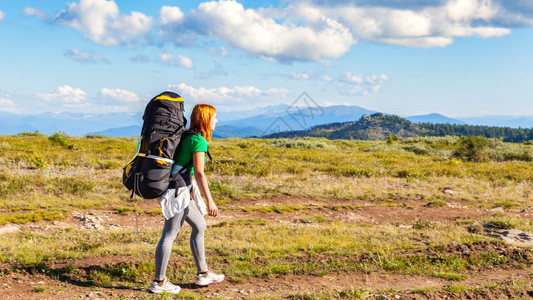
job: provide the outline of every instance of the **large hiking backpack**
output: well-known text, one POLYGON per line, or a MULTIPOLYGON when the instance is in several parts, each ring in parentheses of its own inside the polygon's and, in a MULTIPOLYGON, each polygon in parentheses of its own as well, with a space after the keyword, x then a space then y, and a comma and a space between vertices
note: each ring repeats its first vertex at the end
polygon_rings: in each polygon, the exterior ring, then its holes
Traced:
POLYGON ((123 167, 123 183, 128 190, 132 190, 132 198, 134 193, 140 197, 149 199, 159 197, 168 189, 174 154, 185 128, 187 121, 184 115, 184 107, 183 98, 177 94, 172 92, 167 91, 155 96, 147 105, 143 117, 144 122, 141 133, 141 137, 138 143, 136 155, 123 167))

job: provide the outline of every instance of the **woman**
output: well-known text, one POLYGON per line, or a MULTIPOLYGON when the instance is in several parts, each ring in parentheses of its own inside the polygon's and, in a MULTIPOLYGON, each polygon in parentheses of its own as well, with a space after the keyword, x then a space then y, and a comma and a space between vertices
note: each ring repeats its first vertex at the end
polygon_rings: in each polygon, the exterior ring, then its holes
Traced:
POLYGON ((207 201, 207 213, 214 218, 218 215, 218 210, 209 190, 207 180, 204 172, 205 154, 208 153, 206 141, 212 139, 212 133, 218 122, 215 108, 207 104, 197 104, 192 111, 190 119, 191 123, 188 131, 184 134, 174 157, 175 163, 172 170, 173 175, 179 174, 187 186, 170 195, 163 196, 160 202, 166 218, 161 238, 156 249, 155 260, 155 277, 149 291, 155 293, 179 293, 180 287, 171 283, 165 275, 169 260, 172 244, 185 220, 192 228, 190 239, 190 245, 198 271, 195 283, 200 286, 206 286, 210 284, 221 282, 226 277, 222 274, 216 274, 210 271, 205 261, 204 236, 206 225, 204 217, 205 213, 205 204, 198 193, 198 189, 207 201), (170 214, 161 201, 167 201, 170 197, 175 209, 170 214), (196 182, 192 181, 190 175, 194 175, 196 182), (192 167, 187 167, 192 160, 192 167))

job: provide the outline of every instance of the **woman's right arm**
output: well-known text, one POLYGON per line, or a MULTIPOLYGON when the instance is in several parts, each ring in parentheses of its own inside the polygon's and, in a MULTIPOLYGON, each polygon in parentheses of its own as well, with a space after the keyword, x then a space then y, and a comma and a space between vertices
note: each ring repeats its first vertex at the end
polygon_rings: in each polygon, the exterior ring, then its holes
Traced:
POLYGON ((203 195, 207 202, 208 215, 215 217, 218 215, 218 209, 212 198, 208 185, 207 179, 205 175, 204 168, 204 161, 205 153, 200 151, 193 153, 193 159, 194 175, 200 191, 202 195, 203 195))

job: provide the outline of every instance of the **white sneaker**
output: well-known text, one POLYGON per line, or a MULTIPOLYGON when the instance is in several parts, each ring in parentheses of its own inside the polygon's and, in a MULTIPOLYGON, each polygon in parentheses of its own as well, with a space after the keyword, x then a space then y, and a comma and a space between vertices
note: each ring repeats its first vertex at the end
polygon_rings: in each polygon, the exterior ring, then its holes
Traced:
POLYGON ((152 283, 151 287, 149 288, 149 292, 154 293, 161 293, 165 292, 171 294, 175 294, 179 293, 181 289, 180 286, 172 284, 165 276, 165 279, 160 283, 154 280, 152 283))
POLYGON ((199 286, 208 286, 209 284, 213 284, 221 282, 225 279, 225 275, 221 274, 216 274, 210 271, 206 272, 208 273, 202 274, 198 274, 196 278, 195 284, 199 286))

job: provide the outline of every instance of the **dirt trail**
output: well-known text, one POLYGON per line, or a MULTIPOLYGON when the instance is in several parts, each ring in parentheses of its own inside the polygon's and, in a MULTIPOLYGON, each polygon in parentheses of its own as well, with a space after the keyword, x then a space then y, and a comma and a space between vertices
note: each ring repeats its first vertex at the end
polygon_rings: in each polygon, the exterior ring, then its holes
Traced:
MULTIPOLYGON (((509 269, 504 266, 478 272, 472 271, 464 281, 454 282, 431 276, 419 275, 415 276, 396 274, 389 272, 377 272, 368 274, 360 272, 340 273, 331 273, 322 277, 293 275, 276 277, 247 279, 240 283, 225 282, 208 288, 196 289, 190 284, 182 285, 183 291, 208 298, 227 298, 236 299, 265 296, 286 297, 290 295, 312 292, 316 293, 350 289, 363 289, 367 291, 390 290, 398 291, 397 299, 485 298, 494 299, 513 297, 526 299, 533 296, 533 290, 528 296, 527 292, 505 288, 505 284, 512 280, 533 281, 533 269, 530 264, 523 269, 509 269), (441 291, 424 294, 405 294, 406 291, 427 288, 438 288, 455 284, 473 287, 483 286, 490 283, 503 285, 504 289, 497 289, 481 293, 467 292, 456 294, 441 291)), ((450 201, 443 207, 427 207, 427 201, 407 199, 384 203, 354 200, 344 201, 325 199, 317 200, 301 197, 279 197, 254 200, 247 199, 221 205, 220 217, 207 219, 209 226, 224 222, 246 219, 262 219, 272 224, 301 224, 299 220, 305 217, 320 215, 328 220, 356 224, 396 224, 400 226, 410 226, 419 219, 443 223, 453 223, 460 220, 479 221, 503 210, 499 208, 494 209, 473 207, 468 203, 458 200, 450 201), (280 213, 258 211, 272 206, 305 206, 305 209, 280 213)), ((40 299, 144 297, 149 283, 140 282, 131 287, 114 287, 94 284, 86 280, 75 280, 62 276, 32 275, 29 270, 19 269, 12 272, 7 264, 0 265, 0 291, 2 299, 40 299)), ((135 227, 135 216, 133 212, 121 214, 110 208, 106 210, 90 210, 74 212, 70 217, 60 221, 35 223, 18 226, 21 231, 47 232, 69 227, 85 230, 110 230, 135 227)), ((70 261, 54 261, 51 267, 56 270, 68 266, 82 272, 107 264, 113 265, 119 262, 131 262, 136 258, 108 256, 70 261)), ((161 229, 163 218, 158 215, 142 214, 138 216, 139 226, 152 229, 161 229)), ((533 208, 528 207, 504 211, 509 215, 524 218, 533 218, 533 208)), ((138 204, 139 210, 150 211, 158 207, 156 201, 148 201, 138 204)), ((458 248, 449 251, 462 251, 458 248)))
MULTIPOLYGON (((319 215, 328 220, 354 224, 367 224, 380 225, 384 224, 411 225, 418 220, 426 220, 443 223, 454 223, 462 220, 479 221, 496 213, 504 212, 510 216, 533 219, 533 207, 528 207, 506 210, 499 208, 488 208, 472 207, 471 203, 459 200, 449 201, 444 207, 427 207, 428 201, 405 199, 391 203, 370 202, 361 200, 343 200, 321 199, 320 201, 302 197, 280 197, 255 200, 244 199, 221 205, 218 218, 206 218, 208 226, 224 222, 246 219, 263 219, 272 224, 277 223, 283 224, 298 222, 300 218, 319 215), (272 210, 272 207, 284 208, 297 207, 305 207, 305 208, 290 212, 285 210, 280 213, 274 211, 262 212, 261 210, 272 210)), ((159 215, 141 214, 136 218, 134 212, 120 213, 111 208, 107 210, 103 209, 72 212, 72 217, 52 223, 46 223, 32 224, 20 226, 22 230, 54 230, 64 227, 78 227, 84 229, 134 228, 137 220, 142 228, 158 229, 162 227, 163 217, 159 215), (102 226, 93 226, 94 222, 102 226)), ((140 211, 150 211, 158 208, 158 203, 154 200, 139 202, 137 206, 140 211)))
MULTIPOLYGON (((352 289, 363 289, 369 294, 377 294, 381 291, 392 290, 403 299, 409 299, 418 296, 407 292, 418 289, 424 289, 437 288, 454 284, 446 280, 434 277, 417 275, 404 275, 379 272, 368 274, 360 272, 350 272, 352 273, 329 274, 322 277, 293 275, 270 278, 255 278, 237 284, 226 281, 206 288, 197 288, 191 283, 180 284, 183 292, 200 295, 206 298, 224 298, 239 299, 247 297, 275 296, 285 298, 291 295, 309 293, 315 293, 337 291, 352 289)), ((95 285, 83 281, 69 282, 51 278, 43 274, 33 275, 23 272, 0 276, 1 285, 0 290, 4 299, 23 299, 38 298, 42 299, 89 298, 110 298, 125 297, 132 298, 146 296, 146 290, 150 283, 139 283, 132 287, 127 288, 95 285), (38 286, 47 286, 46 290, 40 293, 33 292, 33 288, 38 286)), ((469 278, 456 284, 471 287, 480 287, 488 283, 493 283, 505 285, 509 280, 522 280, 528 282, 533 280, 531 269, 515 270, 498 269, 479 272, 470 274, 469 278)), ((93 259, 75 261, 75 265, 87 267, 95 263, 102 264, 104 260, 110 262, 120 257, 108 257, 98 262, 93 259)), ((533 292, 529 295, 533 297, 533 292)))

